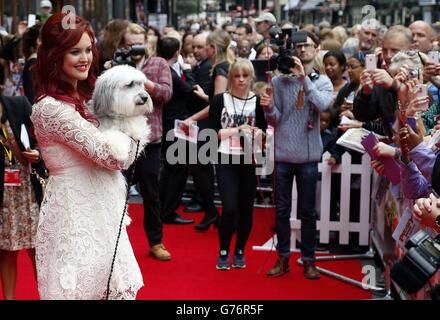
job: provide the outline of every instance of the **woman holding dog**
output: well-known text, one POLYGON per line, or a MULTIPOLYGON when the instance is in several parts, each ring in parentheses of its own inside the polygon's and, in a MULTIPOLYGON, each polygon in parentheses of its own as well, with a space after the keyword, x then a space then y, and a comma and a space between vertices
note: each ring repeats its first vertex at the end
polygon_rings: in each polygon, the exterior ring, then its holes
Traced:
POLYGON ((228 91, 217 95, 212 99, 209 111, 209 117, 212 128, 218 132, 219 146, 219 163, 216 167, 217 179, 223 208, 219 228, 220 251, 216 266, 217 270, 230 270, 229 257, 231 238, 236 229, 237 238, 232 263, 232 268, 246 268, 244 253, 246 243, 251 231, 253 220, 253 207, 256 190, 256 169, 252 161, 253 142, 262 141, 263 132, 267 127, 263 110, 260 105, 260 98, 251 91, 254 74, 254 68, 249 60, 239 58, 230 66, 228 78, 228 91))
POLYGON ((85 102, 91 98, 95 81, 98 61, 94 35, 88 24, 80 17, 58 13, 49 18, 42 28, 41 42, 35 67, 36 103, 33 107, 32 119, 37 139, 50 174, 41 209, 36 242, 36 258, 39 291, 41 299, 106 299, 107 283, 113 262, 114 266, 110 284, 109 299, 135 299, 138 290, 143 286, 142 276, 126 232, 126 222, 122 228, 116 257, 112 262, 121 216, 124 208, 126 191, 121 183, 122 175, 114 175, 115 171, 128 167, 134 159, 136 147, 134 140, 122 133, 109 140, 97 128, 98 122, 86 111, 85 102), (75 28, 64 28, 63 21, 75 22, 75 28))

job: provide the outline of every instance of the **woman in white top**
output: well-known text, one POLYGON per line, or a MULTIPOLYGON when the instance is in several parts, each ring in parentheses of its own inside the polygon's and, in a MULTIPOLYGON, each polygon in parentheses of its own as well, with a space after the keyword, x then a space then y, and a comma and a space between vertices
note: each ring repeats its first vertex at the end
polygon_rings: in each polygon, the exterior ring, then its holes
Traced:
POLYGON ((239 58, 230 66, 228 78, 228 91, 217 95, 212 99, 209 114, 211 125, 218 133, 218 137, 220 141, 219 150, 219 163, 216 167, 217 179, 223 208, 219 226, 220 253, 217 262, 217 270, 230 270, 229 254, 231 239, 236 227, 237 239, 233 258, 232 267, 239 268, 245 268, 244 249, 252 227, 253 204, 256 191, 256 177, 255 166, 252 161, 253 143, 261 142, 267 126, 263 111, 260 105, 260 98, 250 91, 254 77, 254 70, 251 61, 239 58))
POLYGON ((36 242, 36 259, 39 291, 41 299, 105 299, 107 295, 107 282, 113 266, 109 295, 109 299, 134 299, 143 282, 141 273, 126 232, 127 220, 122 227, 116 258, 112 260, 126 197, 125 181, 119 170, 128 167, 133 162, 136 148, 134 140, 120 132, 112 131, 112 139, 106 134, 100 132, 95 126, 96 122, 86 111, 84 104, 91 97, 95 80, 94 72, 97 68, 97 52, 93 33, 87 23, 79 17, 75 18, 75 28, 64 28, 63 22, 74 17, 59 12, 49 18, 41 30, 41 43, 35 68, 36 100, 31 117, 39 144, 50 175, 41 209, 36 242))

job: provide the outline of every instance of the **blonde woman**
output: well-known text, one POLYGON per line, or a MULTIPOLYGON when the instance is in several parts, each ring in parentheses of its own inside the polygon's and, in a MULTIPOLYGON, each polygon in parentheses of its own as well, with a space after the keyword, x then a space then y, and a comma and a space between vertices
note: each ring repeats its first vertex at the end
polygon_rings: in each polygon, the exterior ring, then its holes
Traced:
POLYGON ((252 228, 253 216, 253 204, 256 191, 256 180, 255 167, 248 152, 252 152, 253 147, 247 148, 246 141, 259 140, 267 126, 263 110, 260 105, 260 98, 251 91, 254 75, 254 68, 249 60, 239 58, 230 66, 227 85, 228 91, 215 95, 211 101, 209 113, 209 118, 212 128, 218 131, 220 160, 216 167, 217 179, 223 208, 219 226, 220 251, 216 266, 217 270, 230 270, 229 254, 231 239, 235 229, 237 234, 236 244, 232 264, 232 268, 246 268, 244 253, 246 243, 252 228))
MULTIPOLYGON (((228 72, 230 64, 234 61, 234 54, 231 48, 230 49, 231 39, 230 34, 223 30, 216 30, 209 34, 206 40, 206 49, 207 57, 213 64, 211 75, 211 85, 209 90, 206 94, 198 84, 195 87, 194 93, 199 97, 209 103, 215 95, 226 91, 228 82, 228 72)), ((189 118, 189 122, 198 121, 208 117, 209 107, 206 108, 195 114, 189 118)))

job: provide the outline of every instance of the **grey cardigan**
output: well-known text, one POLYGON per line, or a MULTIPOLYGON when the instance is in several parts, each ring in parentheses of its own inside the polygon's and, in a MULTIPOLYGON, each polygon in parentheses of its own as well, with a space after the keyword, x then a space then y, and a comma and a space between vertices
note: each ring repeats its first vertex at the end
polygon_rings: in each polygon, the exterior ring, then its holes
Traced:
POLYGON ((332 101, 333 91, 333 87, 329 78, 324 75, 320 75, 318 79, 312 80, 307 76, 302 80, 289 76, 278 76, 273 79, 273 103, 266 112, 266 117, 269 124, 275 127, 275 161, 298 164, 314 162, 320 161, 323 148, 320 133, 320 126, 319 113, 329 108, 332 101), (302 83, 304 90, 304 102, 300 111, 297 107, 298 94, 302 83), (309 118, 313 125, 312 129, 308 128, 308 124, 309 118))

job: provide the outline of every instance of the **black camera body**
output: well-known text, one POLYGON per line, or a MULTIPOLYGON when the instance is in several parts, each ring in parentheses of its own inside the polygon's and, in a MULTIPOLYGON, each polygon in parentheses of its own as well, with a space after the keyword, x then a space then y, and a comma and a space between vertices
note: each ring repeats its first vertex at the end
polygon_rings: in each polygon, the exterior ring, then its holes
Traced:
POLYGON ((112 67, 120 65, 129 65, 135 68, 135 64, 132 60, 131 56, 145 55, 145 47, 142 45, 134 45, 129 48, 131 49, 123 48, 118 48, 115 52, 112 61, 111 60, 112 67))
POLYGON ((270 43, 278 46, 279 50, 278 54, 273 55, 270 60, 270 71, 278 70, 284 74, 289 74, 291 68, 295 67, 295 63, 293 59, 294 51, 294 46, 296 43, 307 42, 307 32, 301 32, 297 31, 297 28, 281 29, 274 25, 269 31, 270 37, 271 38, 270 43))
POLYGON ((434 239, 422 230, 420 230, 409 239, 405 246, 408 250, 405 256, 398 262, 393 265, 391 269, 391 278, 404 290, 408 293, 412 294, 420 290, 437 271, 440 266, 440 235, 434 239))

